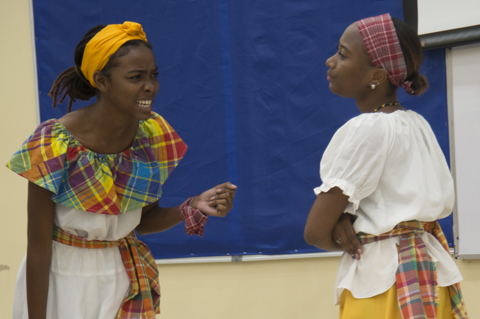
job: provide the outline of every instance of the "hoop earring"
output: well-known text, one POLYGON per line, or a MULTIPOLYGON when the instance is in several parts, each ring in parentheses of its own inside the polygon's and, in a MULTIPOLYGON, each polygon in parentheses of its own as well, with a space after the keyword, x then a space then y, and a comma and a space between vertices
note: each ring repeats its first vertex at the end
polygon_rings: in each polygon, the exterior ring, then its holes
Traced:
POLYGON ((374 90, 376 88, 376 84, 372 83, 371 85, 371 89, 374 90))

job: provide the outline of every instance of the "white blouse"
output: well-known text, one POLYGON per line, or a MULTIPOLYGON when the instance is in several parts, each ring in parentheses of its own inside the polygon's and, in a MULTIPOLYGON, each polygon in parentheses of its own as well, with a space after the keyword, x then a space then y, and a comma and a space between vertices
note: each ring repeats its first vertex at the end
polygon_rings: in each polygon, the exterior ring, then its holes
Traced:
MULTIPOLYGON (((392 113, 365 113, 350 120, 336 132, 324 153, 320 165, 321 186, 314 189, 316 194, 327 191, 334 187, 339 187, 350 198, 345 212, 358 216, 353 226, 355 231, 378 235, 389 231, 400 222, 413 220, 432 221, 446 217, 451 213, 454 202, 454 185, 447 163, 431 128, 424 118, 415 112, 400 110, 392 113)), ((397 248, 399 237, 363 245, 363 253, 360 260, 354 260, 345 252, 341 258, 335 286, 335 304, 339 303, 343 289, 348 289, 356 299, 367 298, 386 292, 395 282, 395 276, 398 266, 398 255, 397 248)), ((462 280, 460 273, 449 254, 431 234, 425 232, 422 237, 426 244, 428 252, 436 263, 439 286, 448 286, 462 280)))
MULTIPOLYGON (((118 247, 95 249, 81 248, 65 245, 52 240, 52 259, 50 269, 47 308, 47 319, 84 319, 115 318, 118 311, 130 287, 130 282, 118 247)), ((90 213, 55 204, 54 224, 72 234, 92 240, 106 240, 111 241, 121 239, 130 233, 140 223, 142 207, 118 216, 90 213)), ((26 257, 20 265, 15 289, 13 319, 28 319, 26 292, 26 257)))

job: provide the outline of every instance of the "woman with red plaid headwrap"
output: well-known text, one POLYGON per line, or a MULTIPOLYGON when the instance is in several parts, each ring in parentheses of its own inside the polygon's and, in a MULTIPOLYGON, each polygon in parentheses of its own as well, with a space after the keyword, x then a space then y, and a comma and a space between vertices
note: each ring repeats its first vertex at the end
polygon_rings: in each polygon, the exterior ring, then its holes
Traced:
POLYGON ((326 61, 330 91, 340 96, 354 98, 361 114, 349 121, 335 133, 322 158, 320 165, 321 186, 316 188, 317 199, 312 207, 305 226, 305 238, 308 243, 324 250, 345 250, 339 266, 335 288, 335 302, 340 305, 340 318, 468 318, 458 283, 462 278, 448 251, 448 245, 436 220, 450 215, 454 202, 454 185, 446 160, 429 125, 422 116, 413 111, 404 109, 397 99, 397 90, 400 86, 412 95, 422 94, 427 88, 426 78, 418 73, 422 60, 422 48, 416 32, 401 21, 385 14, 358 21, 347 28, 340 39, 337 53, 326 61))

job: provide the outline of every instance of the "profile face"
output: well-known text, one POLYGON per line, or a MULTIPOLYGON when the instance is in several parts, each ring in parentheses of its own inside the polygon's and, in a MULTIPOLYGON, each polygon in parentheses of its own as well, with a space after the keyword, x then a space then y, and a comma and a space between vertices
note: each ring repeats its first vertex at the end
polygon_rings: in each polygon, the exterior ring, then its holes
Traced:
POLYGON ((114 104, 115 110, 138 120, 145 120, 150 118, 154 100, 159 88, 158 77, 158 70, 153 53, 150 49, 142 45, 137 47, 132 47, 126 55, 116 59, 116 66, 110 69, 110 74, 107 92, 102 93, 102 99, 107 99, 114 104))
POLYGON ((329 87, 332 92, 343 97, 351 97, 355 98, 360 97, 368 92, 367 90, 371 90, 370 86, 371 78, 371 72, 373 67, 370 63, 369 57, 361 35, 356 25, 352 23, 344 32, 339 41, 338 52, 330 58, 326 60, 326 65, 330 68, 327 72, 327 79, 329 82, 329 87))

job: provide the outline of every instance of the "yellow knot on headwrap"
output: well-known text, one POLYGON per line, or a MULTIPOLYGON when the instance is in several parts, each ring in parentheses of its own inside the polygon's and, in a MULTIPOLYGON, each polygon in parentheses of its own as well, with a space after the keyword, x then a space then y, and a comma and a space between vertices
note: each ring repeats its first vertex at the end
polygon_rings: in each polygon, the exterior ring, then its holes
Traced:
POLYGON ((145 34, 141 25, 134 22, 125 21, 123 24, 116 24, 108 25, 96 34, 86 45, 82 61, 81 68, 82 73, 92 86, 95 87, 93 79, 93 72, 102 70, 107 63, 112 54, 113 54, 126 42, 132 40, 140 40, 147 41, 146 34, 145 34))

